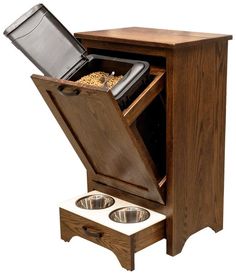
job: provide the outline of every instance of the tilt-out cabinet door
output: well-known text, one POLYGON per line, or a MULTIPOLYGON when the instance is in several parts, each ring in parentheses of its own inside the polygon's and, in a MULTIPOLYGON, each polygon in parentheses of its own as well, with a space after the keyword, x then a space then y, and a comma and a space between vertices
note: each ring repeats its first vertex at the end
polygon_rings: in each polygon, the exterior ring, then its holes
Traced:
MULTIPOLYGON (((88 171, 99 178, 109 178, 109 185, 129 193, 161 203, 164 203, 159 184, 164 179, 157 175, 149 164, 148 156, 136 138, 124 114, 120 109, 118 104, 113 97, 110 91, 99 88, 85 88, 74 82, 42 76, 33 75, 32 79, 63 130, 88 171)), ((163 83, 162 73, 150 85, 150 93, 155 95, 154 85, 160 90, 159 80, 163 83)), ((145 89, 145 94, 148 94, 149 89, 145 89)), ((142 103, 143 98, 141 95, 140 99, 142 103)), ((139 110, 141 104, 137 104, 139 110)))

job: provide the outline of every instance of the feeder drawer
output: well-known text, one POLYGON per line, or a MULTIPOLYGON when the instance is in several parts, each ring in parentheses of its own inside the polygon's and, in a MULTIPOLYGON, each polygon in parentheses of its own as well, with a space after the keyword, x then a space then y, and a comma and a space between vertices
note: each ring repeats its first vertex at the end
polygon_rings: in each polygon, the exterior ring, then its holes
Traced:
MULTIPOLYGON (((65 241, 69 241, 74 236, 79 236, 111 250, 117 257, 123 267, 129 270, 134 270, 134 253, 164 238, 165 238, 165 216, 151 210, 142 208, 126 201, 113 197, 111 199, 115 202, 110 206, 104 205, 105 209, 97 209, 103 206, 100 202, 90 201, 89 203, 81 204, 76 203, 82 196, 61 203, 60 208, 61 238, 65 241), (93 205, 94 209, 90 207, 93 205), (144 221, 137 222, 137 221, 142 220, 144 221)), ((98 197, 107 195, 97 191, 92 191, 86 195, 86 199, 89 195, 98 197)))

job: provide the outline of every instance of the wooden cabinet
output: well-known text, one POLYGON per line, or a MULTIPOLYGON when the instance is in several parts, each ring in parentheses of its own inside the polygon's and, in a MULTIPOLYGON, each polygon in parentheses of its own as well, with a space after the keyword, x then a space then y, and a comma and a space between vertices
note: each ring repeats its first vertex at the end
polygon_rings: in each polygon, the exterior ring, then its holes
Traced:
MULTIPOLYGON (((125 58, 145 60, 151 64, 152 81, 130 105, 127 109, 121 111, 110 92, 94 89, 83 88, 74 82, 33 75, 33 80, 87 169, 88 175, 88 191, 97 190, 117 197, 164 214, 166 218, 164 235, 167 240, 167 254, 174 255, 180 253, 186 240, 194 233, 206 227, 210 227, 216 232, 223 228, 224 161, 227 61, 227 49, 228 41, 232 36, 222 35, 139 28, 118 29, 80 33, 75 33, 76 38, 80 40, 87 49, 88 53, 94 53, 125 58), (159 174, 138 130, 136 123, 139 116, 162 91, 165 110, 165 156, 161 159, 165 164, 165 175, 159 174), (81 92, 78 97, 63 97, 58 91, 62 85, 68 92, 75 90, 81 92)), ((66 212, 62 212, 64 220, 66 212)))

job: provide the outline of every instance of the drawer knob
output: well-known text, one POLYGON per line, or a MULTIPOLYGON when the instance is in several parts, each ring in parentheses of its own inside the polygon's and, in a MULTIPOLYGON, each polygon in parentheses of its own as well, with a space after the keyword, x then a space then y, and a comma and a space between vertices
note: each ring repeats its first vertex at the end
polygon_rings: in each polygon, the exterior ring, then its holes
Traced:
POLYGON ((83 226, 82 228, 84 233, 88 236, 97 238, 101 238, 103 235, 103 233, 99 231, 97 231, 94 229, 92 229, 86 226, 83 226))

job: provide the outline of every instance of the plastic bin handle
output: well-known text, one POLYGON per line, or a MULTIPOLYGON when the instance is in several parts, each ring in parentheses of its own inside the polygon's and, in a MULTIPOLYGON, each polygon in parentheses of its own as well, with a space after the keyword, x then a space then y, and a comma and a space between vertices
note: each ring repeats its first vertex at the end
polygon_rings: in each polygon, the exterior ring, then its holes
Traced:
POLYGON ((60 94, 64 96, 76 96, 80 94, 80 93, 79 89, 74 89, 73 91, 69 92, 65 92, 66 86, 64 85, 59 85, 57 89, 60 94))

